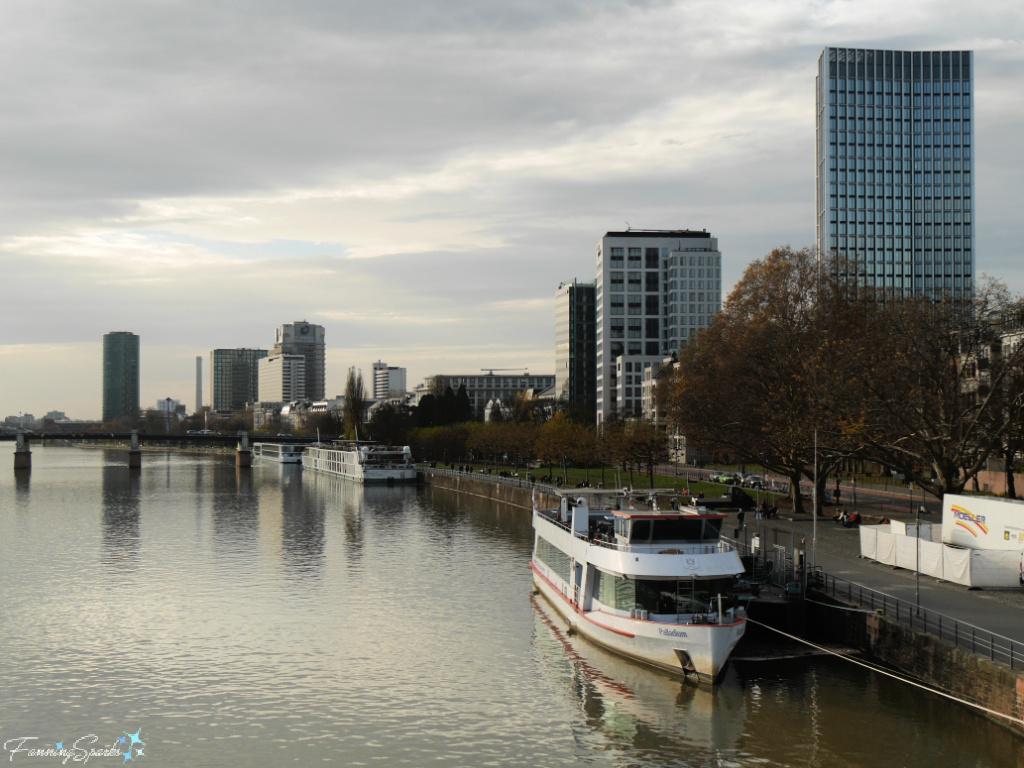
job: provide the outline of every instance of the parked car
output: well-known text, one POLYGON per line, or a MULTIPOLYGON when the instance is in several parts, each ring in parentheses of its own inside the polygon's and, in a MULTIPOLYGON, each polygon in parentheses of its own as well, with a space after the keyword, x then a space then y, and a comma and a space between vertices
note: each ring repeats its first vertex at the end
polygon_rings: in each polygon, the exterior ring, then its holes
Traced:
POLYGON ((730 474, 721 474, 714 477, 712 481, 728 485, 732 485, 738 482, 737 476, 730 474))
POLYGON ((741 484, 744 487, 754 489, 763 490, 764 486, 763 478, 756 475, 748 474, 743 477, 741 484))

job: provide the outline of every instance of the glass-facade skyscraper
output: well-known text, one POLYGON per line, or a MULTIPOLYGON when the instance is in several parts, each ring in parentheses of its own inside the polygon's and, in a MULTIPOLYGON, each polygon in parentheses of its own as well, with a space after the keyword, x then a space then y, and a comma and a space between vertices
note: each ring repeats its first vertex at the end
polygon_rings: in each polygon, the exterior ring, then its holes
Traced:
POLYGON ((901 51, 826 47, 820 57, 816 83, 816 240, 820 259, 833 254, 864 284, 887 292, 967 299, 973 294, 975 232, 973 226, 973 57, 970 51, 901 51))
POLYGON ((105 423, 124 418, 134 419, 138 414, 140 407, 140 339, 136 334, 129 332, 111 332, 103 336, 103 396, 102 418, 105 423))
POLYGON ((258 361, 268 356, 268 350, 258 349, 238 348, 236 349, 215 349, 210 352, 211 402, 213 412, 228 414, 244 409, 247 403, 256 402, 259 397, 258 372, 258 361))

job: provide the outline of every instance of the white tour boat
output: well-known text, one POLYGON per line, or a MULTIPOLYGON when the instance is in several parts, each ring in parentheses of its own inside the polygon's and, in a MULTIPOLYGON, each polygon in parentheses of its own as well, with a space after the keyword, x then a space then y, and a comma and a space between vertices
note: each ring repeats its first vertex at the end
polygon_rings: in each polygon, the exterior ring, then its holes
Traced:
POLYGON ((745 630, 746 610, 739 604, 733 587, 744 569, 737 551, 719 538, 725 515, 708 513, 700 508, 662 511, 654 499, 648 508, 638 509, 636 502, 619 493, 575 491, 561 496, 559 510, 533 510, 535 541, 532 563, 535 587, 578 633, 613 651, 674 673, 696 675, 702 680, 715 682, 745 630))
POLYGON ((415 483, 416 475, 410 448, 357 443, 337 443, 332 446, 311 446, 306 449, 302 461, 304 469, 339 476, 362 483, 384 483, 388 484, 415 483))
POLYGON ((252 453, 253 457, 281 463, 301 464, 306 445, 294 445, 256 442, 252 446, 252 453))

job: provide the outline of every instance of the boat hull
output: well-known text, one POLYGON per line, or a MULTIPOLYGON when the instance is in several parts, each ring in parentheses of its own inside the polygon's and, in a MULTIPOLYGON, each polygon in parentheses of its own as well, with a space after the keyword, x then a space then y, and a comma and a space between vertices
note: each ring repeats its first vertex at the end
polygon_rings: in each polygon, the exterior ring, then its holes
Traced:
POLYGON ((416 482, 416 471, 410 462, 408 466, 395 466, 394 464, 383 466, 361 463, 358 451, 317 448, 310 448, 305 452, 302 462, 304 469, 344 478, 358 483, 383 485, 412 484, 416 482))
POLYGON ((629 618, 598 611, 582 611, 572 601, 568 588, 542 564, 534 560, 531 564, 536 589, 579 634, 613 652, 677 675, 694 675, 703 681, 713 683, 719 678, 732 651, 744 633, 746 623, 745 618, 730 624, 681 624, 629 618))

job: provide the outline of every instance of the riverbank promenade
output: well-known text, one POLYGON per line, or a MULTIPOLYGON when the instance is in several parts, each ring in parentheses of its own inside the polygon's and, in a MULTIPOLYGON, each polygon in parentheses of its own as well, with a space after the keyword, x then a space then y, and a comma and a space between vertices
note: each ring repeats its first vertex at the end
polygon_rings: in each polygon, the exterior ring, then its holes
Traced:
MULTIPOLYGON (((816 532, 811 514, 795 516, 788 510, 780 510, 780 519, 758 520, 749 511, 745 516, 745 525, 737 539, 748 542, 758 532, 765 546, 780 545, 789 550, 793 544, 805 550, 808 563, 812 568, 816 565, 824 574, 889 596, 933 614, 941 615, 966 625, 976 627, 1020 643, 1024 654, 1024 588, 1004 589, 972 589, 936 579, 860 557, 860 534, 858 528, 844 528, 833 521, 831 511, 818 518, 816 532)), ((890 519, 913 522, 914 514, 889 512, 890 519)), ((738 527, 737 514, 730 513, 730 532, 738 527)), ((939 522, 935 515, 928 515, 929 522, 939 522)))

